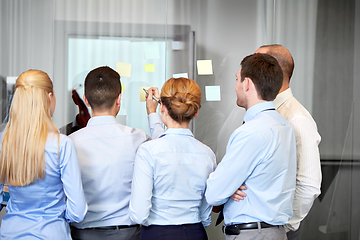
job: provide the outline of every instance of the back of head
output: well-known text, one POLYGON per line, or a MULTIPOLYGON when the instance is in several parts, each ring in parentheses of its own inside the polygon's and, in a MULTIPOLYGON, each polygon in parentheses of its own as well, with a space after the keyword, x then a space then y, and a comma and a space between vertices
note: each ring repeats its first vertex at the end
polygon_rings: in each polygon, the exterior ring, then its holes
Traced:
POLYGON ((245 78, 250 78, 254 84, 258 93, 259 97, 263 100, 270 101, 274 100, 278 93, 282 85, 283 79, 283 75, 282 70, 279 64, 275 58, 267 54, 255 53, 244 58, 241 63, 241 81, 244 81, 245 78))
POLYGON ((85 95, 90 105, 93 110, 106 110, 111 109, 120 93, 121 93, 121 88, 120 75, 114 70, 107 66, 102 66, 104 67, 99 67, 89 72, 85 79, 85 95))
POLYGON ((52 132, 59 136, 56 127, 51 119, 49 93, 54 94, 52 82, 49 77, 45 72, 38 70, 28 70, 20 75, 16 81, 15 88, 9 115, 9 120, 5 129, 2 143, 0 169, 0 178, 2 182, 7 181, 10 185, 21 186, 27 185, 36 180, 44 177, 44 151, 46 142, 49 132, 52 132))
POLYGON ((294 67, 294 62, 293 58, 291 54, 286 48, 281 45, 277 44, 273 44, 271 45, 265 45, 261 46, 257 52, 260 50, 261 53, 265 53, 270 55, 274 57, 277 60, 283 71, 284 77, 286 77, 289 82, 291 78, 293 73, 294 67))
POLYGON ((174 120, 179 123, 185 122, 189 122, 199 110, 201 106, 201 92, 200 88, 195 81, 187 78, 171 78, 165 82, 161 90, 161 101, 168 111, 170 117, 174 120))

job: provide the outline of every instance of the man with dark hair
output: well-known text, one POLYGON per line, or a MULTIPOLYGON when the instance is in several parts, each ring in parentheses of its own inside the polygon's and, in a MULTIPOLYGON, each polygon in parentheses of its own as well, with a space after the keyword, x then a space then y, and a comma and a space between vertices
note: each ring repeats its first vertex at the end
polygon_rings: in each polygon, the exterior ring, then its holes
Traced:
POLYGON ((137 240, 139 237, 140 226, 135 224, 130 218, 129 213, 129 204, 131 192, 131 185, 133 173, 133 166, 136 152, 140 144, 149 139, 143 130, 131 128, 117 123, 116 116, 120 110, 121 94, 121 88, 120 77, 118 73, 109 67, 99 67, 89 72, 85 80, 85 89, 84 100, 87 106, 91 107, 92 115, 86 127, 79 130, 69 136, 73 141, 77 149, 78 157, 80 166, 85 197, 89 207, 83 223, 72 224, 72 238, 89 240, 96 239, 106 240, 111 239, 137 240))
POLYGON ((277 59, 283 71, 283 84, 281 89, 274 102, 276 110, 287 119, 294 129, 296 137, 297 165, 297 171, 296 188, 293 206, 293 216, 285 226, 289 240, 297 240, 300 236, 300 223, 306 216, 310 210, 314 201, 321 193, 320 189, 322 176, 321 171, 320 156, 318 146, 321 140, 321 138, 317 130, 317 126, 314 120, 308 111, 297 100, 293 95, 289 85, 294 67, 294 61, 289 51, 285 47, 275 44, 273 45, 266 45, 259 48, 255 53, 265 53, 270 55, 277 59))
POLYGON ((225 155, 215 171, 210 176, 207 182, 206 198, 209 204, 217 206, 224 204, 224 216, 225 224, 224 231, 227 240, 242 239, 271 239, 278 240, 287 238, 283 225, 287 223, 292 214, 292 203, 295 189, 296 167, 296 155, 295 134, 290 124, 275 109, 273 101, 282 85, 283 73, 276 59, 266 54, 253 54, 244 58, 241 64, 241 68, 236 75, 237 79, 235 87, 237 95, 237 105, 246 109, 243 125, 234 131, 229 140, 225 155), (230 198, 240 185, 245 185, 247 189, 245 201, 236 201, 230 198))
MULTIPOLYGON (((274 102, 275 107, 278 112, 287 119, 294 129, 296 137, 297 165, 296 188, 293 205, 293 215, 289 222, 284 226, 289 240, 296 240, 300 239, 300 223, 307 215, 311 208, 314 201, 321 193, 320 189, 322 176, 321 170, 320 157, 318 146, 321 140, 321 137, 318 132, 316 123, 308 111, 297 100, 293 95, 290 86, 290 80, 293 73, 294 65, 294 61, 289 51, 284 47, 277 44, 261 46, 255 53, 265 53, 270 55, 277 59, 283 71, 283 84, 274 102)), ((243 200, 244 194, 239 190, 231 197, 236 201, 243 200)))

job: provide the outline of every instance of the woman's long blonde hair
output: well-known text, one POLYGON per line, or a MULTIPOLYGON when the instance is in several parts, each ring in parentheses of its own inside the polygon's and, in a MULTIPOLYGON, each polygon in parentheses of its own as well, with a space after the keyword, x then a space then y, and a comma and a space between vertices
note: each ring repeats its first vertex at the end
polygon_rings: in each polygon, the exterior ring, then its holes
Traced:
POLYGON ((49 132, 53 132, 59 139, 59 134, 57 129, 51 118, 49 93, 54 94, 52 82, 49 77, 45 72, 38 70, 28 70, 20 75, 16 81, 15 88, 9 115, 9 120, 5 129, 1 147, 0 166, 0 179, 2 183, 6 183, 13 186, 26 186, 35 181, 39 178, 43 179, 45 175, 45 165, 44 150, 49 132))

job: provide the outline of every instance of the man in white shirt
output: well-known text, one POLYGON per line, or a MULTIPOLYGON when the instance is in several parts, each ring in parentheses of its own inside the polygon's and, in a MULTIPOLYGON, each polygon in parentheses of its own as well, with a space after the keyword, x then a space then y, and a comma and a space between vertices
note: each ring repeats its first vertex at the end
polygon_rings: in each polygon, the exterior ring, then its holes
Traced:
MULTIPOLYGON (((320 158, 318 146, 321 140, 316 124, 309 112, 294 98, 289 85, 294 67, 294 61, 289 51, 285 47, 275 44, 273 45, 266 45, 259 48, 255 53, 266 53, 276 58, 280 65, 283 71, 283 85, 274 101, 275 109, 287 119, 294 129, 296 137, 297 167, 296 188, 293 205, 293 216, 285 226, 287 233, 288 240, 298 240, 300 236, 300 222, 305 218, 313 204, 314 200, 319 196, 322 176, 321 171, 320 158)), ((243 199, 238 196, 238 200, 243 199)))
POLYGON ((99 67, 89 72, 85 80, 85 92, 84 99, 86 104, 91 107, 92 116, 88 122, 86 127, 79 130, 69 136, 73 141, 77 149, 78 156, 86 202, 88 203, 88 211, 83 222, 72 225, 72 229, 71 233, 74 240, 78 239, 91 240, 95 239, 108 240, 118 239, 127 240, 135 240, 139 239, 140 226, 131 220, 129 214, 129 206, 131 191, 131 185, 133 177, 135 154, 139 146, 149 138, 143 130, 128 127, 117 123, 116 118, 120 108, 121 96, 121 88, 120 77, 118 73, 109 67, 99 67))

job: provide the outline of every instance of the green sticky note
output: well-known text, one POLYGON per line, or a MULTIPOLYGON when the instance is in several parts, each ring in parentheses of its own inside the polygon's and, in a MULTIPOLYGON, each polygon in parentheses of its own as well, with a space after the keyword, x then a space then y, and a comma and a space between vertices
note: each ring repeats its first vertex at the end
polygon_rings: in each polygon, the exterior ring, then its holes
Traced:
POLYGON ((145 64, 145 72, 155 72, 155 64, 145 64))
POLYGON ((177 74, 173 74, 173 78, 182 78, 180 77, 184 78, 188 78, 188 73, 179 73, 177 74))
POLYGON ((205 89, 206 101, 221 101, 220 88, 220 86, 205 86, 205 89))

